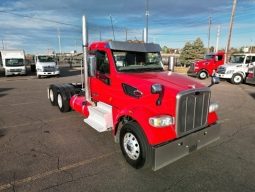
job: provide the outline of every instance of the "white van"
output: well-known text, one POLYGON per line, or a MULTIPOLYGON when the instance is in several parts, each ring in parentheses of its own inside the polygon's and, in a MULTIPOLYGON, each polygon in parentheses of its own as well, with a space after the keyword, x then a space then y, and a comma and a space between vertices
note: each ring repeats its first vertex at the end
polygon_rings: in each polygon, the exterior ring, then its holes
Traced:
POLYGON ((234 84, 239 84, 243 82, 245 80, 249 67, 253 67, 255 64, 255 53, 239 53, 237 54, 233 54, 230 58, 230 59, 229 63, 219 66, 217 70, 216 76, 220 77, 220 78, 229 80, 234 84))
POLYGON ((5 76, 16 75, 26 75, 27 73, 25 63, 25 55, 24 50, 2 50, 0 51, 1 63, 2 63, 1 66, 5 73, 5 76))
POLYGON ((54 55, 36 55, 35 59, 36 69, 36 73, 38 78, 41 78, 41 76, 58 76, 60 75, 60 71, 58 66, 55 60, 54 55))

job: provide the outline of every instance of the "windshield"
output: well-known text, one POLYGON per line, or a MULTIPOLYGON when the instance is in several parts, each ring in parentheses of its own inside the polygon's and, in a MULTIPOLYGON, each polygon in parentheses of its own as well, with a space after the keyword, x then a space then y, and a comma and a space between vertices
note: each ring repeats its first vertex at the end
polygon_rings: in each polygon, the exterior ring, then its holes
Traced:
POLYGON ((40 62, 54 62, 54 58, 51 56, 38 56, 39 63, 40 62))
POLYGON ((161 59, 161 57, 159 53, 147 52, 148 53, 141 52, 121 51, 113 51, 113 55, 115 60, 116 66, 118 71, 130 71, 134 72, 153 71, 163 71, 163 65, 161 59))
POLYGON ((232 55, 230 58, 230 63, 243 63, 245 58, 245 55, 232 55))
POLYGON ((13 58, 12 59, 8 59, 4 60, 6 61, 5 65, 8 66, 24 66, 24 60, 22 59, 17 59, 13 58))
POLYGON ((204 58, 207 59, 211 59, 215 56, 213 55, 208 54, 207 56, 206 54, 204 58))

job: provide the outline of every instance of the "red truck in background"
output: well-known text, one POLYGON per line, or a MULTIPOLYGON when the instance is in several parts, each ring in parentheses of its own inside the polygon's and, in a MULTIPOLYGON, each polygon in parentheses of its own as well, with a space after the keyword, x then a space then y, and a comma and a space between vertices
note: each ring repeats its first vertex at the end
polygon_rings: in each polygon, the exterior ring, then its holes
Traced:
MULTIPOLYGON (((111 130, 116 143, 119 143, 123 155, 128 163, 135 168, 150 167, 155 171, 215 141, 219 138, 219 133, 220 127, 217 122, 218 118, 216 112, 218 105, 210 100, 211 93, 210 88, 188 77, 168 71, 164 71, 160 53, 161 48, 158 44, 148 43, 136 43, 113 41, 97 42, 91 43, 89 47, 84 39, 83 45, 84 51, 84 82, 79 84, 75 83, 60 84, 51 84, 48 89, 48 98, 53 106, 57 106, 61 112, 76 111, 84 117, 84 122, 99 132, 107 131, 111 130)), ((212 77, 212 85, 220 82, 217 77, 212 77)), ((85 40, 86 32, 83 36, 85 40)), ((82 31, 86 30, 84 26, 82 31)))
POLYGON ((190 76, 199 77, 197 78, 204 79, 213 75, 213 73, 217 70, 218 66, 223 65, 224 63, 224 58, 225 52, 223 51, 219 51, 221 52, 206 54, 204 59, 196 61, 190 65, 190 67, 187 73, 190 76))

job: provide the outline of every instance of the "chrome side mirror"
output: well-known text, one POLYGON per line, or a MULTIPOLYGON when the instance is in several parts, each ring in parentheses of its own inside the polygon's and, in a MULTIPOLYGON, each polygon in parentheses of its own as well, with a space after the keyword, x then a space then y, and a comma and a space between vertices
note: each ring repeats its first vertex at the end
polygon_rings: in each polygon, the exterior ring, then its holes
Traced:
POLYGON ((96 62, 97 64, 96 58, 93 54, 92 56, 89 56, 88 59, 88 75, 89 77, 93 77, 96 76, 96 62))

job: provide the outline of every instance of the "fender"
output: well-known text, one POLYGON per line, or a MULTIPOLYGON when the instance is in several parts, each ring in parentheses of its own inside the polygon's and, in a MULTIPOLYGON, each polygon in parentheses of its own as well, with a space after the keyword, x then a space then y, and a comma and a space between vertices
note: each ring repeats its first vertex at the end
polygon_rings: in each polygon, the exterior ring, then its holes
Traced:
POLYGON ((148 143, 151 145, 155 145, 166 142, 172 140, 176 138, 176 132, 174 128, 174 126, 170 126, 161 128, 156 128, 151 126, 148 121, 150 117, 160 115, 155 111, 151 111, 151 109, 150 108, 139 106, 141 107, 135 107, 130 109, 126 108, 120 110, 116 108, 113 109, 113 119, 114 127, 113 131, 114 135, 118 136, 118 126, 121 119, 121 118, 126 116, 137 122, 143 130, 142 130, 145 134, 147 138, 148 143))

